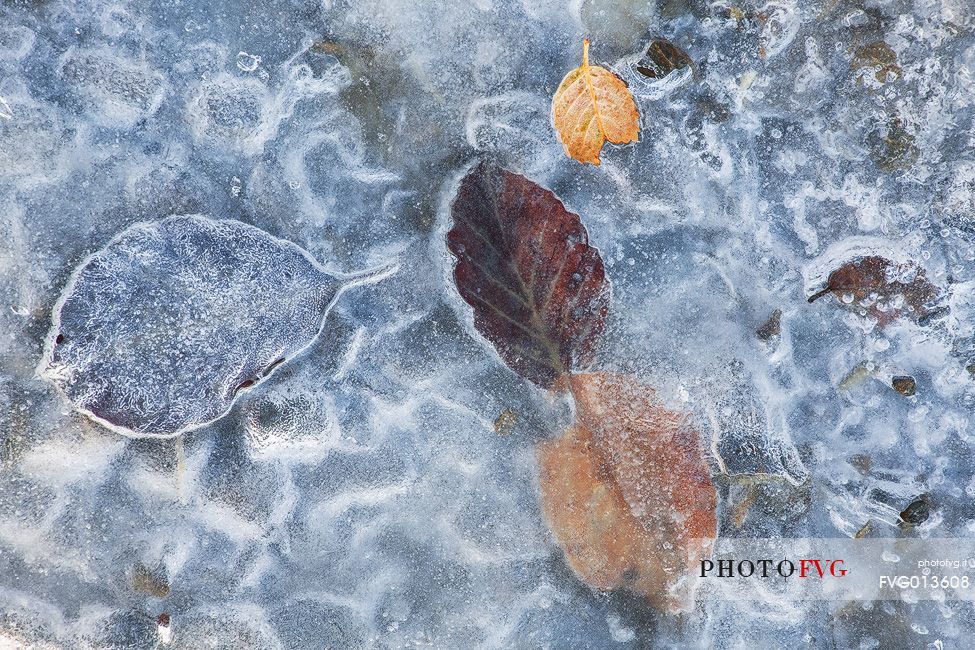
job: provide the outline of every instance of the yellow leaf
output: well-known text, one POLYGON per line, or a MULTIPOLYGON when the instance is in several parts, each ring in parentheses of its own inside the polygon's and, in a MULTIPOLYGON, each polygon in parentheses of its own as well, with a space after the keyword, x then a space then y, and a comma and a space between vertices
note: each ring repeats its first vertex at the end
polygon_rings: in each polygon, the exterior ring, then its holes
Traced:
POLYGON ((624 144, 637 141, 639 133, 639 114, 633 97, 625 83, 613 73, 601 67, 590 65, 588 59, 589 39, 584 41, 583 64, 566 75, 553 97, 553 121, 567 155, 583 163, 600 164, 599 154, 605 141, 615 144, 624 144))

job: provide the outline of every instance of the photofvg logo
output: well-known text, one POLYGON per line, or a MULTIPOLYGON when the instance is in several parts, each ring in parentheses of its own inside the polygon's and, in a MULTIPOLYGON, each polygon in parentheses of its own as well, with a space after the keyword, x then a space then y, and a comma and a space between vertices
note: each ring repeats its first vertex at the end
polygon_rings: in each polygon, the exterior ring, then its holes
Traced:
POLYGON ((709 557, 688 558, 696 568, 695 577, 712 598, 723 600, 746 600, 773 602, 805 600, 975 600, 975 539, 837 538, 754 539, 718 538, 709 557))
POLYGON ((700 561, 700 577, 735 578, 777 578, 788 579, 794 577, 798 571, 798 578, 812 578, 821 579, 846 577, 848 570, 843 559, 813 559, 805 558, 794 561, 787 559, 778 560, 768 559, 749 559, 737 560, 725 558, 717 560, 705 559, 700 561))

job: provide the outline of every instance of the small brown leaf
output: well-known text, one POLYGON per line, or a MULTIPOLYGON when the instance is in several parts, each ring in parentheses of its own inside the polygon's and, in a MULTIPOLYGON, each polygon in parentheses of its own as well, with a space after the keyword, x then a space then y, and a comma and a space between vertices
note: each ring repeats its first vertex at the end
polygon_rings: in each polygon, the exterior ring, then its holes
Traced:
POLYGON ((731 112, 728 106, 725 105, 710 96, 704 96, 695 100, 695 110, 698 121, 705 119, 712 124, 717 124, 725 122, 729 120, 731 116, 731 112))
POLYGON ((841 303, 857 308, 865 308, 868 314, 875 319, 880 327, 884 327, 900 316, 907 316, 916 321, 923 321, 937 312, 929 304, 939 296, 939 290, 926 279, 924 269, 910 262, 898 264, 879 256, 864 256, 844 264, 829 275, 826 287, 808 298, 809 303, 828 293, 832 293, 841 303))
POLYGON ((589 245, 587 233, 578 216, 566 210, 560 200, 550 191, 521 176, 488 163, 480 163, 462 180, 451 209, 454 224, 447 236, 447 246, 457 260, 453 276, 461 297, 474 308, 474 325, 493 344, 502 358, 515 372, 542 387, 550 387, 556 378, 574 369, 584 368, 590 360, 604 325, 610 299, 609 286, 598 250, 589 245))
POLYGON ((553 96, 553 121, 567 155, 583 163, 600 164, 599 154, 606 140, 614 144, 624 144, 637 141, 639 133, 639 114, 633 97, 624 81, 605 68, 590 65, 588 57, 589 39, 584 44, 582 65, 568 73, 553 96))
POLYGON ((839 390, 849 390, 859 385, 865 380, 870 377, 875 373, 875 369, 866 362, 861 362, 854 367, 840 382, 838 386, 839 390))
POLYGON ((7 470, 13 467, 14 462, 17 452, 17 448, 12 437, 9 436, 4 438, 0 444, 0 469, 7 470))
POLYGON ((154 572, 143 564, 138 563, 133 567, 132 574, 132 586, 135 591, 147 594, 157 598, 166 598, 170 593, 170 586, 165 576, 154 572))
POLYGON ((887 173, 893 173, 909 169, 914 165, 920 155, 920 151, 916 144, 916 137, 909 132, 900 118, 895 116, 879 124, 866 135, 866 142, 870 157, 881 170, 887 173))
POLYGON ((732 518, 736 528, 741 528, 752 506, 756 502, 757 491, 755 487, 747 484, 744 488, 744 493, 741 499, 735 505, 732 511, 732 518))
POLYGON ((559 439, 543 442, 537 448, 544 513, 575 574, 592 586, 604 590, 623 588, 646 596, 654 606, 672 612, 687 610, 692 604, 695 585, 694 572, 702 558, 709 558, 716 533, 716 494, 697 436, 687 417, 663 408, 651 389, 626 376, 609 373, 571 375, 567 382, 576 399, 579 423, 559 439))
POLYGON ((869 473, 873 465, 873 460, 871 456, 866 454, 858 454, 851 456, 849 461, 852 466, 862 473, 865 474, 869 473))

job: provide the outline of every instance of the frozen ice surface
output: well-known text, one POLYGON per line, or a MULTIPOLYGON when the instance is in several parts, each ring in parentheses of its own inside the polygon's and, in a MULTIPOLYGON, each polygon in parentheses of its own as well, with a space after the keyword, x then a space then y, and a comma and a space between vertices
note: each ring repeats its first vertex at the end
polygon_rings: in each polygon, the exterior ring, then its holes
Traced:
MULTIPOLYGON (((566 427, 570 409, 515 377, 469 325, 469 313, 451 284, 444 239, 449 201, 461 172, 486 155, 552 189, 584 222, 613 282, 613 306, 596 365, 635 374, 671 405, 692 412, 714 451, 721 535, 853 536, 869 522, 874 535, 974 536, 975 274, 975 18, 969 0, 849 0, 742 2, 695 0, 480 0, 216 1, 5 0, 0 9, 0 647, 75 648, 310 648, 965 647, 975 631, 973 608, 966 603, 787 603, 762 609, 702 592, 693 615, 678 620, 657 614, 636 597, 598 594, 574 579, 541 517, 532 446, 566 427), (232 219, 299 246, 337 275, 400 261, 400 273, 337 302, 309 349, 236 399, 225 417, 173 440, 127 440, 75 411, 51 384, 35 377, 56 304, 80 264, 130 227, 190 213, 232 219), (643 119, 640 143, 605 149, 598 169, 566 159, 548 121, 551 92, 580 59, 582 37, 592 38, 591 58, 631 80, 643 119), (905 318, 879 328, 862 305, 843 305, 832 296, 805 301, 832 261, 867 250, 917 263, 945 294, 946 313, 923 324, 905 318), (688 51, 695 70, 645 83, 631 67, 657 35, 688 51), (932 502, 930 518, 904 530, 897 514, 922 494, 932 502), (509 435, 496 434, 492 423, 506 409, 519 416, 509 435), (913 397, 892 389, 894 375, 916 381, 913 397)), ((254 331, 241 372, 266 368, 265 337, 254 331)), ((231 323, 268 327, 281 312, 241 310, 231 323)), ((290 303, 316 283, 296 275, 307 288, 260 300, 290 303)), ((281 274, 283 266, 254 265, 257 274, 281 274)), ((142 303, 135 298, 116 307, 133 313, 142 303)))

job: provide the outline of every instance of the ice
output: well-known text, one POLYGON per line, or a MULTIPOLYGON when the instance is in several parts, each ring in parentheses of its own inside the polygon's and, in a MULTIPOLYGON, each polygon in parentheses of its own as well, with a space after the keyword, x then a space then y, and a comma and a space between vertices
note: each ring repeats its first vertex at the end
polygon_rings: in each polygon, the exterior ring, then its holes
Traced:
POLYGON ((350 0, 123 2, 116 0, 13 0, 0 13, 0 648, 767 647, 965 646, 975 627, 966 603, 781 603, 761 609, 702 589, 693 615, 676 621, 624 592, 601 594, 574 578, 541 514, 533 446, 570 425, 573 405, 517 378, 471 325, 470 307, 457 295, 443 238, 458 177, 478 158, 490 158, 551 189, 581 218, 605 263, 614 298, 594 368, 630 374, 654 388, 669 408, 689 412, 703 437, 718 492, 721 536, 850 537, 865 529, 875 536, 971 537, 975 386, 975 128, 975 21, 968 0, 895 0, 884 2, 545 0, 350 0), (606 147, 599 168, 567 159, 551 127, 551 95, 566 72, 580 64, 583 37, 591 38, 591 58, 627 79, 641 109, 640 142, 606 147), (902 317, 882 327, 831 296, 807 303, 839 263, 872 254, 919 265, 944 294, 941 315, 923 323, 902 317), (253 251, 231 270, 228 256, 170 255, 163 230, 178 223, 200 244, 208 225, 226 224, 225 249, 253 251), (695 65, 658 80, 640 78, 631 65, 661 36, 688 52, 695 65), (343 276, 399 261, 401 271, 324 309, 343 276), (77 410, 110 409, 117 428, 166 435, 193 428, 172 439, 127 439, 77 410), (902 527, 898 514, 922 493, 932 500, 932 516, 913 530, 902 527), (124 249, 156 260, 140 274, 118 246, 140 232, 158 237, 124 249), (158 301, 188 318, 173 329, 137 288, 158 288, 158 301), (92 257, 119 265, 92 284, 80 268, 92 257), (39 363, 54 361, 65 393, 34 374, 39 363), (907 397, 891 387, 894 376, 912 376, 917 393, 907 397), (168 595, 135 578, 139 566, 169 586, 168 595), (164 272, 195 282, 186 293, 173 294, 164 272), (62 345, 50 328, 65 293, 62 345), (174 362, 181 350, 197 364, 193 373, 174 362), (102 328, 79 327, 86 314, 99 315, 102 328), (494 428, 503 413, 514 425, 494 428))
POLYGON ((703 388, 699 401, 703 421, 707 426, 716 456, 724 472, 730 475, 768 474, 783 477, 798 486, 809 478, 809 474, 789 436, 787 425, 781 414, 770 416, 765 405, 774 406, 775 398, 761 389, 747 376, 743 363, 734 359, 724 373, 715 375, 714 383, 703 388))
POLYGON ((261 62, 261 57, 257 55, 249 54, 246 52, 242 51, 238 53, 236 63, 239 70, 246 72, 252 72, 257 69, 261 62))
POLYGON ((71 135, 55 108, 18 93, 6 95, 0 107, 4 116, 0 121, 0 177, 24 179, 40 183, 58 178, 62 168, 61 154, 70 143, 71 135))
POLYGON ((328 397, 317 397, 306 392, 301 393, 286 392, 263 397, 246 406, 246 418, 244 428, 253 457, 289 457, 296 462, 317 462, 329 448, 329 443, 333 443, 339 434, 334 412, 335 408, 328 397))
POLYGON ((525 171, 544 174, 545 166, 562 153, 558 143, 539 135, 546 132, 550 118, 550 106, 547 98, 529 93, 519 92, 499 95, 473 101, 466 120, 465 129, 468 143, 476 150, 497 157, 502 160, 514 156, 529 168, 525 171))
POLYGON ((269 136, 267 132, 269 126, 265 112, 270 101, 270 93, 264 84, 258 80, 243 80, 221 75, 201 85, 195 96, 189 102, 187 112, 197 138, 207 143, 223 144, 251 150, 258 149, 269 136))
POLYGON ((131 126, 153 114, 159 107, 166 91, 166 80, 160 72, 136 61, 120 58, 106 50, 98 49, 69 49, 61 58, 59 70, 67 85, 72 88, 94 121, 105 126, 131 126))
POLYGON ((34 32, 27 28, 22 26, 13 26, 0 29, 0 59, 16 61, 22 59, 29 53, 33 45, 35 37, 34 32))

